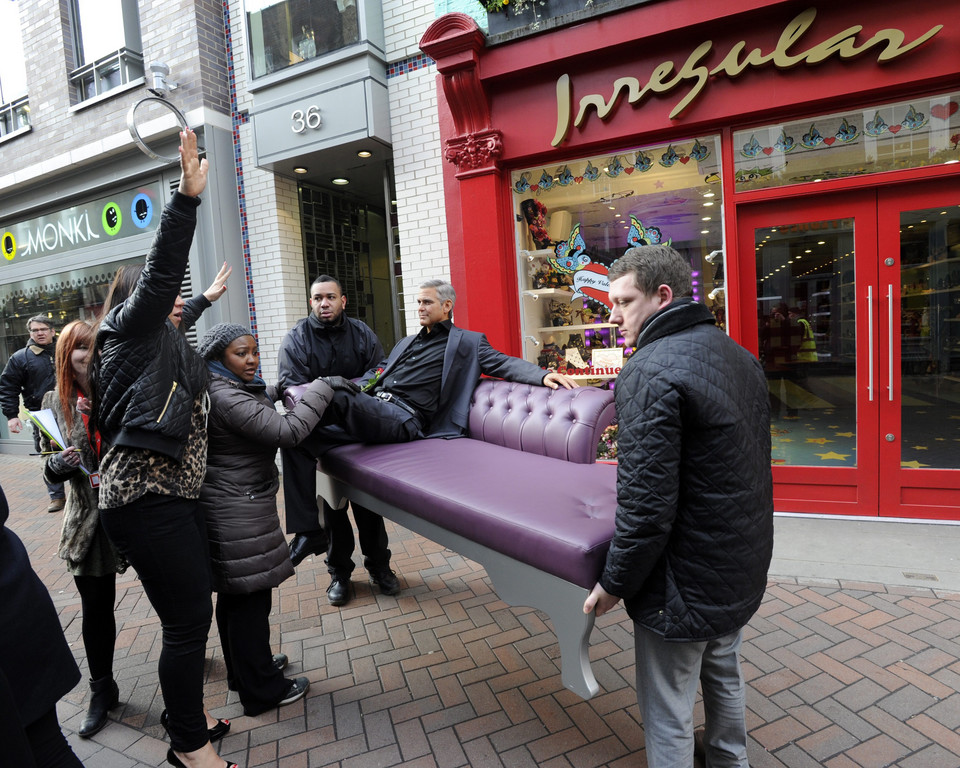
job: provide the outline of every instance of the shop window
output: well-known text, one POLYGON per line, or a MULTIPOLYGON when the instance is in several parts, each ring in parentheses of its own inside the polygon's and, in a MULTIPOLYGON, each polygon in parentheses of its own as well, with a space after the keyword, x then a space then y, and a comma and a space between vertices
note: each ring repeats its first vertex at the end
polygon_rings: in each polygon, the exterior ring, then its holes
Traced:
POLYGON ((892 170, 960 162, 960 92, 851 111, 802 119, 790 122, 738 131, 734 134, 736 187, 738 191, 774 187, 806 182, 815 182, 892 170))
POLYGON ((630 352, 610 320, 607 268, 630 247, 646 244, 668 244, 690 260, 692 266, 694 298, 712 309, 720 326, 725 327, 726 319, 723 284, 722 192, 720 182, 719 137, 701 137, 662 145, 621 151, 615 154, 515 171, 512 178, 519 260, 523 345, 525 359, 571 375, 584 383, 603 385, 615 378, 630 352))
POLYGON ((254 77, 259 77, 342 48, 359 40, 359 29, 357 0, 281 0, 275 3, 268 0, 245 0, 254 77))
POLYGON ((0 2, 0 27, 7 31, 5 45, 0 46, 0 137, 6 136, 29 129, 30 121, 30 112, 27 94, 26 73, 19 14, 19 4, 15 2, 0 2))
POLYGON ((71 19, 74 37, 76 67, 68 76, 75 104, 91 99, 144 77, 144 70, 137 0, 71 0, 71 19))
MULTIPOLYGON (((73 270, 22 281, 0 285, 0 370, 4 366, 12 353, 26 345, 29 338, 25 323, 32 316, 46 315, 53 326, 58 332, 69 322, 79 319, 95 322, 100 311, 110 283, 118 267, 124 264, 142 263, 143 256, 109 264, 73 270)), ((18 436, 8 433, 5 418, 0 420, 0 437, 14 439, 21 437, 26 442, 33 442, 27 429, 18 436)))

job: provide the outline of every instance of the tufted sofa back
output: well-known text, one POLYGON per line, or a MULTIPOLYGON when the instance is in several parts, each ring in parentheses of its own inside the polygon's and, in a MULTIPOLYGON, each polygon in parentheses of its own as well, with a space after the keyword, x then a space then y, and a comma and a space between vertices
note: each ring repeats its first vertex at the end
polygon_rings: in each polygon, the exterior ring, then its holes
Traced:
MULTIPOLYGON (((476 388, 472 399, 468 425, 468 437, 504 447, 581 464, 595 463, 597 446, 604 429, 612 423, 615 411, 613 392, 587 387, 569 390, 515 383, 494 379, 482 379, 476 388)), ((306 386, 300 385, 288 388, 284 394, 284 404, 290 410, 298 400, 306 386)))
POLYGON ((496 379, 484 379, 478 384, 472 399, 468 427, 468 437, 505 447, 582 464, 595 463, 598 443, 603 430, 612 423, 614 416, 614 397, 612 391, 586 387, 569 390, 519 384, 496 379))

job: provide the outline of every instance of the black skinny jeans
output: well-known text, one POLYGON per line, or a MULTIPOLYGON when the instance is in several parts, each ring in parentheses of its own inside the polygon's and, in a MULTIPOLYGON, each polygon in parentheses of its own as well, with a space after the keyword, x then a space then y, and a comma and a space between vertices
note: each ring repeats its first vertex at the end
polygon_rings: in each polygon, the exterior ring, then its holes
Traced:
POLYGON ((129 504, 118 508, 101 510, 101 523, 117 548, 137 571, 145 592, 161 621, 162 629, 162 647, 158 668, 159 681, 169 718, 168 729, 173 749, 179 752, 191 752, 204 746, 209 740, 203 708, 203 685, 206 641, 212 619, 210 556, 204 519, 196 500, 150 493, 129 504))
POLYGON ((112 573, 102 576, 74 576, 74 580, 81 598, 82 624, 82 635, 91 681, 98 680, 106 676, 112 677, 116 634, 116 623, 114 609, 116 597, 116 574, 112 573))

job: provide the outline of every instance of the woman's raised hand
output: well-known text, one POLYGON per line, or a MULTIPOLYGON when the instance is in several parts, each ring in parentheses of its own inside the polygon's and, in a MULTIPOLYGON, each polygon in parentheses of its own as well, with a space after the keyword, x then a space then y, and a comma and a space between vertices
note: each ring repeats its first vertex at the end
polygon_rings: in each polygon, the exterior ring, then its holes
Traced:
POLYGON ((205 189, 208 171, 208 162, 206 158, 201 160, 198 155, 197 146, 197 137, 193 130, 188 127, 180 132, 181 144, 179 148, 181 169, 181 176, 178 190, 183 194, 194 197, 199 196, 205 189))
POLYGON ((211 303, 216 301, 227 291, 226 282, 232 271, 232 267, 228 267, 226 262, 224 262, 213 282, 203 294, 211 303))

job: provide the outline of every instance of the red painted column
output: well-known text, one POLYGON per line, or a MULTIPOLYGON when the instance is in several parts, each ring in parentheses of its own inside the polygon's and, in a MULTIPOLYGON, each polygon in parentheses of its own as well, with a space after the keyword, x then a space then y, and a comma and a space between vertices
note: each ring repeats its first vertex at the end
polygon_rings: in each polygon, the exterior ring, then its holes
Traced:
POLYGON ((484 332, 495 347, 512 354, 520 353, 517 279, 513 253, 513 234, 507 201, 503 199, 506 186, 498 161, 502 154, 502 133, 491 127, 489 102, 480 80, 479 55, 485 44, 485 35, 467 14, 453 13, 437 19, 426 31, 420 42, 421 49, 437 62, 440 87, 440 125, 445 157, 456 168, 452 181, 448 172, 444 173, 450 254, 451 278, 459 295, 454 320, 461 327, 484 332))

